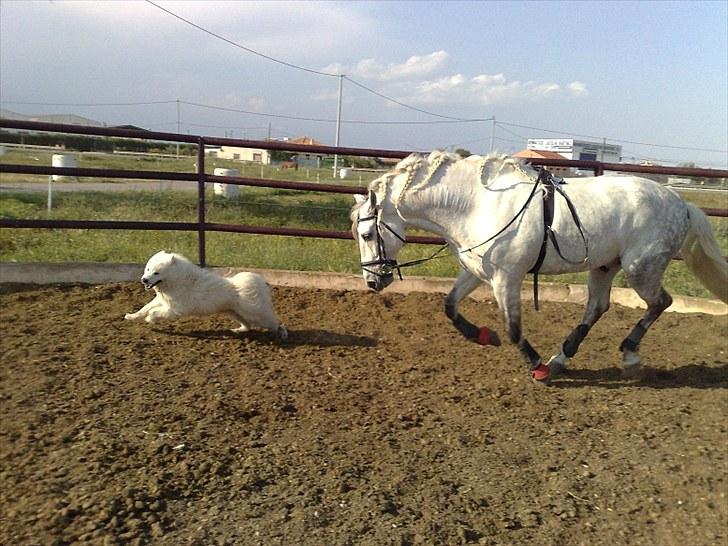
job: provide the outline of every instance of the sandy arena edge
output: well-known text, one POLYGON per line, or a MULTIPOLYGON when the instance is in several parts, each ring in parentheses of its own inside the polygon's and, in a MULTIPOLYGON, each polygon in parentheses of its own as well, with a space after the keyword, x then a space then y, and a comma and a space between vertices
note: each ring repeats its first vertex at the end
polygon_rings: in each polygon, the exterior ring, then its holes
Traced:
MULTIPOLYGON (((43 284, 64 284, 68 283, 101 284, 112 282, 138 282, 144 269, 144 264, 115 264, 91 262, 87 263, 0 263, 0 283, 43 284)), ((320 272, 214 267, 212 269, 222 275, 231 275, 240 271, 254 271, 260 273, 273 286, 363 291, 367 289, 360 275, 320 272)), ((449 292, 454 282, 453 278, 409 277, 401 281, 395 281, 386 291, 400 293, 419 292, 444 294, 449 292)), ((539 283, 539 297, 541 301, 578 303, 585 305, 587 298, 587 287, 581 284, 539 283)), ((721 301, 687 296, 673 295, 674 301, 668 311, 683 313, 704 313, 714 315, 728 315, 728 305, 721 301)), ((644 302, 629 288, 613 288, 610 302, 632 308, 645 308, 644 302)), ((469 296, 477 301, 493 300, 492 290, 485 283, 469 296)), ((524 301, 532 301, 532 284, 527 281, 522 286, 522 297, 524 301)))

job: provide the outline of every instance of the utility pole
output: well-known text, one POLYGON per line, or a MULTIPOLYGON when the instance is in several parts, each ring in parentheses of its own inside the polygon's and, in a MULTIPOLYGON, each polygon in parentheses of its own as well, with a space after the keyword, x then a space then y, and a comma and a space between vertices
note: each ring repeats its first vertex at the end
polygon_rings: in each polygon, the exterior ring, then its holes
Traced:
MULTIPOLYGON (((335 146, 339 148, 340 140, 341 116, 342 104, 343 75, 339 75, 338 96, 337 112, 336 125, 335 146)), ((333 175, 334 179, 337 177, 338 171, 338 154, 335 154, 334 161, 333 175)))
MULTIPOLYGON (((180 102, 178 98, 176 101, 177 127, 177 133, 179 136, 180 132, 180 102)), ((176 144, 176 159, 179 159, 179 140, 176 144)))

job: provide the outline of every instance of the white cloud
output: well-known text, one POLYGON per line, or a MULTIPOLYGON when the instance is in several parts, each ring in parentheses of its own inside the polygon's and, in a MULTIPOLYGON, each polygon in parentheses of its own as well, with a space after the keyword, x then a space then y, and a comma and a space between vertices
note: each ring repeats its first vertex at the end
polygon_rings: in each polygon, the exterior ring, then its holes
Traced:
POLYGON ((440 50, 424 56, 412 56, 403 63, 399 64, 392 64, 388 66, 380 78, 386 80, 425 76, 435 73, 447 63, 449 57, 447 52, 440 50))
POLYGON ((466 83, 466 79, 460 74, 455 74, 455 75, 441 78, 437 80, 421 82, 417 87, 418 92, 423 96, 433 96, 442 95, 453 92, 458 93, 463 89, 466 83))
POLYGON ((457 74, 436 79, 418 82, 411 87, 414 91, 406 92, 397 98, 402 101, 417 104, 433 104, 490 105, 528 101, 533 102, 568 96, 582 96, 586 94, 586 87, 578 82, 573 82, 565 87, 555 82, 509 81, 503 73, 496 74, 481 74, 468 79, 461 74, 457 74))
POLYGON ((401 63, 391 63, 387 64, 373 58, 362 59, 349 67, 340 63, 333 63, 321 68, 321 71, 340 74, 345 74, 354 78, 385 81, 403 80, 426 77, 436 73, 446 65, 449 57, 447 52, 440 50, 423 56, 415 55, 410 57, 401 63))
POLYGON ((330 64, 320 70, 345 75, 364 80, 372 80, 380 82, 385 86, 377 90, 402 102, 423 105, 431 104, 488 105, 528 101, 535 102, 557 98, 582 97, 588 94, 585 84, 579 81, 573 81, 567 84, 560 84, 556 82, 544 82, 509 80, 504 73, 480 74, 470 77, 460 73, 440 76, 435 78, 430 77, 446 70, 450 55, 442 49, 426 55, 411 56, 404 62, 387 64, 375 58, 363 59, 349 66, 339 63, 330 64))
POLYGON ((573 96, 584 96, 588 95, 588 91, 585 84, 579 81, 573 81, 566 86, 573 96))

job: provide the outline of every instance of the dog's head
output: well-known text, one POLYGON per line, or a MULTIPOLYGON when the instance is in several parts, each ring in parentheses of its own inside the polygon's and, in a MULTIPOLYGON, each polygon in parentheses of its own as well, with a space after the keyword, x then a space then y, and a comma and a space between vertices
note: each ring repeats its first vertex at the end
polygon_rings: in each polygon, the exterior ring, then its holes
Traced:
POLYGON ((160 251, 151 257, 146 264, 141 280, 146 290, 152 289, 170 277, 170 270, 174 267, 176 260, 175 254, 164 251, 160 251))

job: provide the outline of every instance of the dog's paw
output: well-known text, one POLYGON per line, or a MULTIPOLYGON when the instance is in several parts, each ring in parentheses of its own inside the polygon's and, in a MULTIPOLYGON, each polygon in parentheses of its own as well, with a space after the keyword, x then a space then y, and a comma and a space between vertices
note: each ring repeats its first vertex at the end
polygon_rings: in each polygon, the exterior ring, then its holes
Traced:
POLYGON ((135 314, 131 313, 126 313, 124 316, 124 320, 134 320, 137 318, 135 314))

